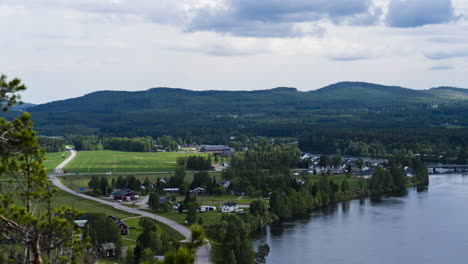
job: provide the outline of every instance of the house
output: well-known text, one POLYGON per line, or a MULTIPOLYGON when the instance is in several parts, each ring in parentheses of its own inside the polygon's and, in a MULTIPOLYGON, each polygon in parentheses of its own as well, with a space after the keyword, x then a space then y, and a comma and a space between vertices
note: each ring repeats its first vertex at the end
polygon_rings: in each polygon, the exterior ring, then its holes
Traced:
POLYGON ((129 226, 122 221, 123 220, 118 220, 116 223, 117 227, 119 228, 121 236, 122 235, 128 235, 129 233, 129 226))
POLYGON ((231 185, 231 181, 220 181, 216 183, 219 184, 217 185, 227 188, 231 185))
POLYGON ((105 244, 100 244, 97 249, 97 253, 102 257, 113 257, 117 256, 117 249, 114 243, 103 243, 105 244))
POLYGON ((179 192, 179 188, 163 188, 163 192, 164 191, 168 193, 177 193, 179 192))
POLYGON ((221 208, 221 210, 223 213, 227 213, 236 212, 238 209, 238 204, 234 202, 230 202, 223 204, 221 208))
POLYGON ((205 193, 205 190, 203 188, 199 187, 198 187, 194 189, 189 191, 190 194, 193 195, 197 196, 202 195, 206 194, 205 193))
POLYGON ((129 189, 123 188, 125 189, 121 189, 112 193, 112 196, 114 200, 128 201, 133 200, 137 200, 138 198, 138 193, 129 189))
POLYGON ((405 166, 404 169, 404 173, 406 177, 413 177, 415 173, 415 171, 411 168, 407 166, 405 166))
POLYGON ((223 156, 227 155, 231 155, 233 151, 230 147, 223 145, 205 145, 200 148, 200 152, 211 153, 217 155, 223 155, 223 156))
POLYGON ((114 215, 110 215, 106 218, 114 222, 117 226, 120 231, 120 234, 123 235, 128 235, 129 233, 129 226, 115 216, 114 215))

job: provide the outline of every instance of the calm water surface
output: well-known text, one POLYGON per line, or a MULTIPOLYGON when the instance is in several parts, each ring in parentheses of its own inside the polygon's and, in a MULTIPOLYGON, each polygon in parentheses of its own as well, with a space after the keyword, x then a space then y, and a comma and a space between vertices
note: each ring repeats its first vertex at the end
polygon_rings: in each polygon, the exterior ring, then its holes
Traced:
POLYGON ((384 264, 421 263, 468 263, 468 176, 459 174, 430 175, 430 186, 424 190, 410 188, 406 194, 400 197, 384 198, 379 201, 374 201, 368 198, 341 203, 326 209, 312 212, 309 217, 268 227, 264 233, 257 236, 253 242, 256 249, 259 244, 268 243, 272 249, 266 263, 360 263, 384 264))

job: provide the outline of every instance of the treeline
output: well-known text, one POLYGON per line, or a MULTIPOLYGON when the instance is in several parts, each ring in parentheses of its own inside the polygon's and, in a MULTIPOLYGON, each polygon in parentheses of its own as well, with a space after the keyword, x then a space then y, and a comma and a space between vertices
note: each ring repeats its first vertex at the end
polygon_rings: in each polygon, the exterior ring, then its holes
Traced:
POLYGON ((290 178, 290 168, 297 166, 299 162, 300 150, 295 146, 291 144, 275 144, 268 142, 259 144, 245 152, 237 152, 231 159, 230 167, 222 174, 224 179, 233 180, 232 189, 242 191, 249 194, 257 190, 262 190, 265 196, 275 189, 286 185, 290 178))
POLYGON ((323 130, 309 131, 299 138, 299 146, 303 151, 356 156, 390 157, 396 155, 418 156, 425 161, 466 164, 468 157, 468 134, 466 129, 458 129, 452 130, 431 128, 433 129, 395 129, 390 127, 387 129, 369 129, 365 131, 355 131, 351 129, 335 130, 323 130))
POLYGON ((116 181, 114 177, 109 183, 108 177, 104 176, 92 176, 88 184, 89 190, 89 194, 94 196, 107 195, 111 193, 114 189, 118 189, 127 188, 134 191, 140 191, 143 185, 145 190, 150 190, 152 184, 150 180, 146 177, 143 183, 133 175, 130 175, 125 177, 121 176, 118 177, 116 181))
MULTIPOLYGON (((200 187, 204 189, 206 194, 210 194, 217 195, 226 193, 226 188, 219 186, 214 176, 210 176, 209 172, 203 171, 195 172, 193 176, 192 182, 187 182, 186 177, 186 171, 184 167, 180 166, 176 168, 175 174, 168 179, 162 179, 158 178, 155 185, 156 185, 155 190, 159 196, 164 194, 163 188, 179 188, 179 194, 184 195, 190 190, 195 188, 200 187)), ((144 187, 146 180, 143 184, 144 187)))
POLYGON ((148 152, 155 151, 154 145, 153 141, 151 137, 139 137, 133 138, 115 137, 111 137, 91 135, 68 135, 64 138, 71 143, 70 144, 74 145, 75 149, 79 151, 111 150, 121 151, 142 152, 148 152))
POLYGON ((190 170, 203 171, 210 170, 212 163, 212 156, 210 155, 206 156, 196 155, 192 155, 194 156, 182 157, 178 157, 177 160, 177 164, 186 168, 190 170))
POLYGON ((47 152, 61 152, 66 150, 66 140, 60 137, 49 137, 39 136, 37 139, 39 146, 47 152))

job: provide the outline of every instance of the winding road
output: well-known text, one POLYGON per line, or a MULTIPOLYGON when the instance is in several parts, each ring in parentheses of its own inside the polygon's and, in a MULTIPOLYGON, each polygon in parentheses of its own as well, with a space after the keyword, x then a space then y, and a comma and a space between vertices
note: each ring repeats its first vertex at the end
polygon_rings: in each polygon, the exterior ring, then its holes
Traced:
MULTIPOLYGON (((76 157, 77 153, 74 149, 67 149, 72 153, 69 157, 59 165, 55 168, 55 174, 49 175, 49 179, 52 181, 55 186, 64 191, 79 197, 91 200, 114 207, 116 209, 124 211, 129 213, 146 217, 154 219, 169 226, 181 234, 185 237, 185 239, 189 240, 191 236, 190 230, 186 227, 178 223, 166 218, 144 211, 133 208, 127 207, 117 203, 100 199, 95 197, 89 196, 75 191, 63 185, 59 178, 58 179, 57 174, 63 173, 63 168, 72 160, 76 157)), ((211 253, 210 255, 211 245, 208 243, 197 249, 196 256, 195 264, 207 264, 211 263, 211 253)))

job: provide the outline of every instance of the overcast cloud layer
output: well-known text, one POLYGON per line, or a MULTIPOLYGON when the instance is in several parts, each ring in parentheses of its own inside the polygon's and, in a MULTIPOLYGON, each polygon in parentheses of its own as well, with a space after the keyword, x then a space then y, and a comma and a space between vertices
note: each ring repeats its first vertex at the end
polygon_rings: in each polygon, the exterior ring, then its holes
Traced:
POLYGON ((158 86, 179 87, 197 90, 217 89, 222 90, 243 90, 264 89, 280 86, 296 87, 301 90, 312 90, 338 81, 363 81, 405 86, 420 89, 443 85, 448 86, 468 87, 466 69, 468 65, 468 24, 463 16, 468 13, 468 0, 341 0, 163 0, 0 0, 0 72, 23 79, 29 87, 23 97, 25 101, 38 103, 78 96, 97 90, 142 90, 158 86))

